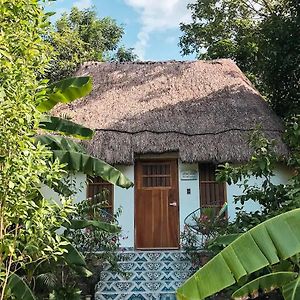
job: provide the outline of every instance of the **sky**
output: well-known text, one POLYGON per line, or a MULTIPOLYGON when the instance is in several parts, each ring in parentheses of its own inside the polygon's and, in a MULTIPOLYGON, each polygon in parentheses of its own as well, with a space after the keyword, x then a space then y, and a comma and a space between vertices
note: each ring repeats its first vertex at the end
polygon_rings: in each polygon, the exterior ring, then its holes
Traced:
POLYGON ((63 12, 69 12, 72 6, 76 6, 80 9, 84 9, 95 5, 98 16, 101 17, 109 16, 116 20, 116 22, 124 27, 125 33, 120 44, 128 48, 135 48, 134 52, 138 55, 140 60, 152 60, 156 61, 175 60, 190 60, 195 59, 195 55, 186 56, 182 56, 180 52, 180 47, 178 46, 179 38, 182 34, 179 28, 180 22, 189 22, 191 14, 186 7, 188 3, 195 0, 78 0, 74 1, 68 0, 58 0, 51 2, 47 5, 47 10, 56 12, 56 16, 52 17, 54 22, 63 12))

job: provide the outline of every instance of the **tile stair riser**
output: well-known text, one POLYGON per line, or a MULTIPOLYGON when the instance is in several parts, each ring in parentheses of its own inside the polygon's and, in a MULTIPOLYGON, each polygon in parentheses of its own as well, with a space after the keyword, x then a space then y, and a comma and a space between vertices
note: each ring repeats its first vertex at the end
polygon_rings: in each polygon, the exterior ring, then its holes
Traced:
POLYGON ((109 270, 103 270, 100 275, 101 280, 96 287, 96 300, 104 300, 109 299, 120 300, 135 300, 139 299, 150 300, 158 300, 162 299, 169 300, 175 300, 175 291, 177 287, 195 272, 195 270, 186 256, 180 251, 132 251, 120 253, 120 260, 119 265, 120 269, 127 273, 127 275, 111 273, 109 270))
POLYGON ((115 281, 128 281, 159 280, 165 280, 165 277, 170 276, 170 275, 179 280, 185 279, 192 275, 195 271, 193 270, 189 270, 187 271, 167 271, 169 272, 163 271, 165 272, 157 271, 144 271, 130 272, 132 273, 125 277, 125 276, 121 274, 114 274, 112 275, 109 271, 105 271, 101 273, 100 277, 100 281, 106 281, 104 282, 115 281), (135 279, 141 277, 144 275, 143 279, 135 279))
POLYGON ((165 281, 143 281, 135 282, 129 281, 107 282, 102 282, 97 284, 96 288, 98 292, 109 293, 113 293, 120 292, 124 293, 147 292, 174 292, 175 289, 179 287, 182 281, 167 280, 165 281))
POLYGON ((184 270, 191 267, 190 262, 186 261, 182 261, 178 262, 128 262, 123 262, 119 263, 119 266, 121 270, 125 272, 135 271, 154 271, 163 269, 167 271, 173 271, 184 270))
POLYGON ((171 293, 141 293, 131 294, 133 293, 128 294, 124 293, 120 294, 112 294, 114 293, 110 294, 102 295, 104 294, 96 294, 95 297, 96 300, 106 300, 110 299, 117 300, 176 300, 175 294, 171 293))

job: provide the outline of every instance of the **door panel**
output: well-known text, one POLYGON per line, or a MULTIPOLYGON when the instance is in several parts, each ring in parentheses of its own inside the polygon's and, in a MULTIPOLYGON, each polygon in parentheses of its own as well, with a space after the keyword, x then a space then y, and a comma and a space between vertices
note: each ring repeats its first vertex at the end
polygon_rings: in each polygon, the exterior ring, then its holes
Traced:
POLYGON ((179 248, 179 220, 177 162, 176 160, 165 160, 163 161, 137 161, 135 173, 135 186, 136 190, 135 199, 135 236, 136 248, 141 249, 151 249, 155 248, 160 249, 175 248, 179 248))

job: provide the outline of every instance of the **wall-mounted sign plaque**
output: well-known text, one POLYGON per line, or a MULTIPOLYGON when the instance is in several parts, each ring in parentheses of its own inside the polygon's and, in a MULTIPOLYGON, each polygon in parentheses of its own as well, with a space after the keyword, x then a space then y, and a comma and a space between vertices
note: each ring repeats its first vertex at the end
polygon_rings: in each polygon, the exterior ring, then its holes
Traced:
POLYGON ((198 178, 198 174, 197 170, 184 170, 186 171, 181 171, 181 180, 197 180, 198 178))

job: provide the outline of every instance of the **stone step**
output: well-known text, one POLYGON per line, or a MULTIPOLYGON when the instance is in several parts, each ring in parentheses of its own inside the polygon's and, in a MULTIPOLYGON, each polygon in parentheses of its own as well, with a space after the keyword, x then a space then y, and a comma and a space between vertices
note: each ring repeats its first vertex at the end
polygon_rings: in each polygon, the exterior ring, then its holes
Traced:
POLYGON ((122 294, 116 293, 106 293, 102 294, 98 293, 95 294, 95 300, 176 300, 176 297, 174 293, 166 293, 160 292, 162 293, 120 293, 122 294))

